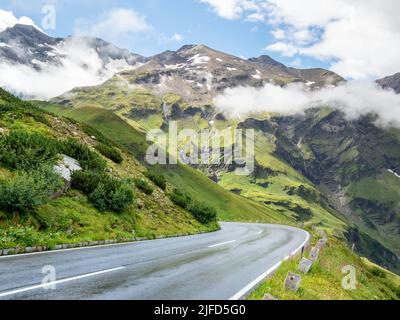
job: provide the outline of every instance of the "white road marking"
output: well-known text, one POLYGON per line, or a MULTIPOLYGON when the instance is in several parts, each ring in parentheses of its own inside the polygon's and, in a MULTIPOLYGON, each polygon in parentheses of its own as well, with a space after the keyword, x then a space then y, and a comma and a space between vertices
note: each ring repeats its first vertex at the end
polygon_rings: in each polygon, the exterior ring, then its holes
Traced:
POLYGON ((303 230, 299 229, 300 230, 307 234, 306 240, 303 242, 301 246, 300 246, 281 261, 277 263, 260 276, 250 283, 229 299, 230 300, 239 300, 246 296, 250 292, 263 281, 280 267, 283 262, 288 260, 290 257, 294 256, 309 242, 310 238, 310 234, 307 232, 303 230))
POLYGON ((264 232, 262 231, 261 231, 256 234, 259 235, 260 235, 264 232))
POLYGON ((229 244, 234 243, 238 240, 233 240, 231 241, 226 242, 213 245, 212 245, 207 248, 213 248, 229 244))
POLYGON ((60 280, 32 286, 24 288, 14 290, 2 293, 0 293, 0 298, 25 292, 35 290, 42 288, 50 287, 50 286, 64 283, 82 279, 99 275, 103 274, 117 271, 126 268, 124 267, 116 267, 118 268, 114 268, 96 272, 91 273, 73 277, 60 280))

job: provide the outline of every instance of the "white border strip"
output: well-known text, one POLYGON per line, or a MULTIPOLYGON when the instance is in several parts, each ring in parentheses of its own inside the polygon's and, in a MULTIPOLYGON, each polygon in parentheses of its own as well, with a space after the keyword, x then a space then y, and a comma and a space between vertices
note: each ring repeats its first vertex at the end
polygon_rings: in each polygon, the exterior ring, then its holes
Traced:
POLYGON ((303 231, 307 236, 305 241, 300 246, 281 261, 277 263, 250 283, 229 299, 229 300, 234 301, 240 300, 241 299, 247 295, 253 290, 263 281, 279 268, 284 261, 286 261, 293 256, 297 255, 297 254, 302 248, 306 246, 310 239, 310 234, 304 230, 298 229, 299 230, 303 231))
POLYGON ((46 283, 29 287, 18 289, 2 293, 0 293, 0 298, 25 292, 35 290, 42 288, 44 289, 55 285, 64 283, 76 280, 78 280, 103 274, 117 271, 126 268, 124 267, 116 267, 118 268, 114 268, 96 272, 82 275, 51 282, 46 283))
POLYGON ((237 242, 237 240, 231 240, 233 241, 229 241, 221 243, 220 243, 213 245, 208 246, 208 248, 213 248, 222 246, 230 244, 237 242))

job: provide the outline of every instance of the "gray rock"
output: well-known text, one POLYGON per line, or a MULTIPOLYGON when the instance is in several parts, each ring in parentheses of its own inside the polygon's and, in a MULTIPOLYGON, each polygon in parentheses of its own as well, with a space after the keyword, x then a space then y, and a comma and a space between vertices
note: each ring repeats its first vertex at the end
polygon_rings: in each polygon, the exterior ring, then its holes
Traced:
POLYGON ((305 258, 303 258, 300 262, 297 270, 305 274, 309 272, 312 267, 313 263, 314 262, 305 258))
POLYGON ((273 296, 269 293, 268 293, 266 294, 265 294, 262 300, 267 301, 274 301, 278 300, 277 298, 273 296))
POLYGON ((292 272, 289 272, 285 280, 284 285, 285 289, 290 291, 297 292, 300 286, 301 280, 301 276, 296 274, 292 272))
POLYGON ((31 253, 36 252, 36 247, 26 247, 25 249, 25 253, 31 253))
POLYGON ((317 244, 316 247, 321 250, 322 249, 324 248, 327 242, 327 239, 320 239, 317 244))
POLYGON ((310 260, 314 262, 318 259, 320 250, 318 247, 314 247, 314 249, 313 247, 310 253, 310 260))
POLYGON ((11 248, 7 248, 9 249, 3 249, 3 254, 4 256, 11 255, 15 254, 15 249, 11 248))
POLYGON ((67 183, 71 183, 72 178, 71 177, 73 172, 77 171, 81 171, 82 169, 78 161, 66 155, 62 155, 62 160, 55 166, 54 167, 54 171, 62 177, 67 183))

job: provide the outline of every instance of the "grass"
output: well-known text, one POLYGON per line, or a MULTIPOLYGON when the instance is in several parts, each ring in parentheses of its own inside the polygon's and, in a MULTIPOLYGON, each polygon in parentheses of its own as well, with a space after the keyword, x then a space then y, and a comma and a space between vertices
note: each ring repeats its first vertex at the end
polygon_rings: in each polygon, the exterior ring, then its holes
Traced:
MULTIPOLYGON (((72 138, 77 139, 94 152, 96 145, 101 142, 113 147, 122 156, 122 161, 113 161, 103 156, 98 155, 105 163, 109 174, 115 178, 125 180, 134 191, 133 179, 144 179, 155 191, 150 195, 139 192, 135 193, 135 202, 118 214, 111 212, 99 212, 89 202, 86 196, 72 189, 60 197, 53 199, 25 214, 18 212, 0 212, 0 248, 6 248, 16 246, 46 245, 51 246, 58 244, 109 239, 133 238, 133 236, 153 238, 160 235, 172 235, 186 233, 194 234, 203 231, 214 231, 220 227, 215 223, 202 224, 195 220, 190 213, 173 204, 162 190, 156 187, 146 176, 147 169, 136 160, 128 150, 139 155, 143 153, 145 142, 141 133, 135 130, 125 130, 131 128, 128 124, 121 128, 124 122, 114 115, 108 119, 109 113, 96 115, 92 118, 91 109, 82 109, 81 118, 90 119, 105 125, 97 131, 77 122, 40 110, 36 110, 34 106, 4 94, 0 90, 1 106, 3 110, 0 114, 0 126, 8 133, 21 128, 30 132, 39 132, 54 139, 61 139, 72 138), (111 124, 111 129, 114 133, 113 137, 119 137, 118 142, 112 141, 99 132, 109 127, 107 123, 111 124), (12 103, 12 108, 4 107, 1 102, 12 103), (128 141, 126 148, 121 144, 128 141), (99 137, 94 140, 93 135, 99 137)), ((0 178, 13 178, 15 173, 0 167, 0 178)), ((53 105, 51 109, 58 110, 53 105)))
POLYGON ((399 277, 394 275, 390 278, 385 276, 379 278, 374 274, 373 267, 369 264, 364 263, 363 259, 354 254, 336 238, 331 237, 327 245, 322 251, 318 260, 313 266, 310 272, 302 277, 299 291, 296 293, 285 290, 283 286, 284 281, 289 271, 296 272, 300 257, 283 263, 283 264, 272 278, 266 281, 254 292, 249 297, 250 300, 261 300, 267 292, 281 300, 399 300, 400 296, 399 277), (342 286, 342 278, 347 275, 342 273, 342 268, 348 265, 355 266, 357 282, 356 290, 345 290, 342 286))
MULTIPOLYGON (((218 212, 220 220, 259 222, 273 222, 290 223, 290 219, 269 208, 264 205, 236 195, 221 187, 196 170, 186 166, 180 165, 175 166, 161 166, 157 168, 167 179, 169 183, 182 190, 188 193, 197 201, 205 202, 209 205, 215 208, 218 212)), ((147 149, 147 145, 145 139, 145 135, 131 126, 113 113, 103 109, 95 108, 82 108, 71 110, 59 108, 59 112, 63 115, 68 116, 88 124, 99 130, 106 136, 128 149, 137 159, 142 159, 147 149)), ((51 110, 58 112, 54 108, 51 110)))

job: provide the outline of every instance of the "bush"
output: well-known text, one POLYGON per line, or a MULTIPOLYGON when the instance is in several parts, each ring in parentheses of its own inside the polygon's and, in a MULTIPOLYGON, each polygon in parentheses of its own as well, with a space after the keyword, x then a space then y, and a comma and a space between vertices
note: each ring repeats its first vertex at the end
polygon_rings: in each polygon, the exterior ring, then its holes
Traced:
POLYGON ((122 211, 133 202, 134 198, 132 190, 127 185, 123 184, 120 187, 115 190, 111 191, 109 195, 109 201, 108 205, 111 210, 116 212, 120 212, 122 211))
POLYGON ((150 180, 157 186, 161 189, 165 191, 167 187, 167 182, 164 176, 162 175, 151 172, 147 172, 146 175, 146 177, 150 180))
POLYGON ((125 184, 119 180, 110 177, 104 173, 90 171, 86 172, 82 171, 75 171, 72 176, 72 187, 81 191, 88 196, 89 201, 99 210, 102 211, 110 210, 116 212, 121 212, 129 206, 133 202, 134 198, 132 190, 125 184))
POLYGON ((217 213, 215 209, 207 206, 207 205, 203 203, 193 202, 189 205, 188 210, 200 223, 205 224, 218 221, 217 220, 217 213))
POLYGON ((179 190, 175 189, 173 193, 169 195, 170 200, 177 205, 184 209, 187 209, 191 203, 192 201, 192 199, 186 194, 185 194, 179 190))
POLYGON ((186 194, 179 190, 175 189, 173 193, 169 195, 170 200, 177 205, 186 210, 190 212, 196 220, 203 224, 207 224, 211 222, 215 222, 217 219, 217 213, 215 209, 207 206, 206 204, 198 202, 192 200, 190 196, 186 194))
POLYGON ((385 279, 387 275, 384 271, 376 267, 372 267, 370 271, 372 275, 375 275, 373 276, 381 278, 385 279))
POLYGON ((95 152, 91 150, 86 146, 79 142, 71 138, 60 143, 60 153, 63 153, 75 159, 80 163, 81 167, 85 170, 104 171, 106 167, 106 162, 95 152))
POLYGON ((113 147, 110 147, 104 144, 97 144, 95 148, 104 156, 116 163, 119 164, 120 164, 123 162, 123 158, 121 154, 118 150, 113 147))
POLYGON ((9 134, 0 136, 0 163, 7 168, 13 170, 29 170, 36 169, 47 163, 55 163, 57 157, 58 149, 56 141, 42 134, 36 133, 30 133, 23 131, 13 131, 9 134))
POLYGON ((106 174, 92 171, 76 171, 72 173, 72 188, 76 189, 83 192, 84 194, 88 195, 94 191, 99 185, 109 177, 106 174))
POLYGON ((55 193, 63 184, 62 180, 58 175, 53 172, 51 167, 44 167, 38 170, 28 173, 25 172, 17 173, 15 177, 4 180, 0 180, 0 209, 10 213, 26 213, 45 203, 53 193, 55 193))
POLYGON ((154 190, 145 180, 141 179, 135 179, 134 182, 137 188, 143 192, 148 195, 151 195, 154 191, 154 190))

